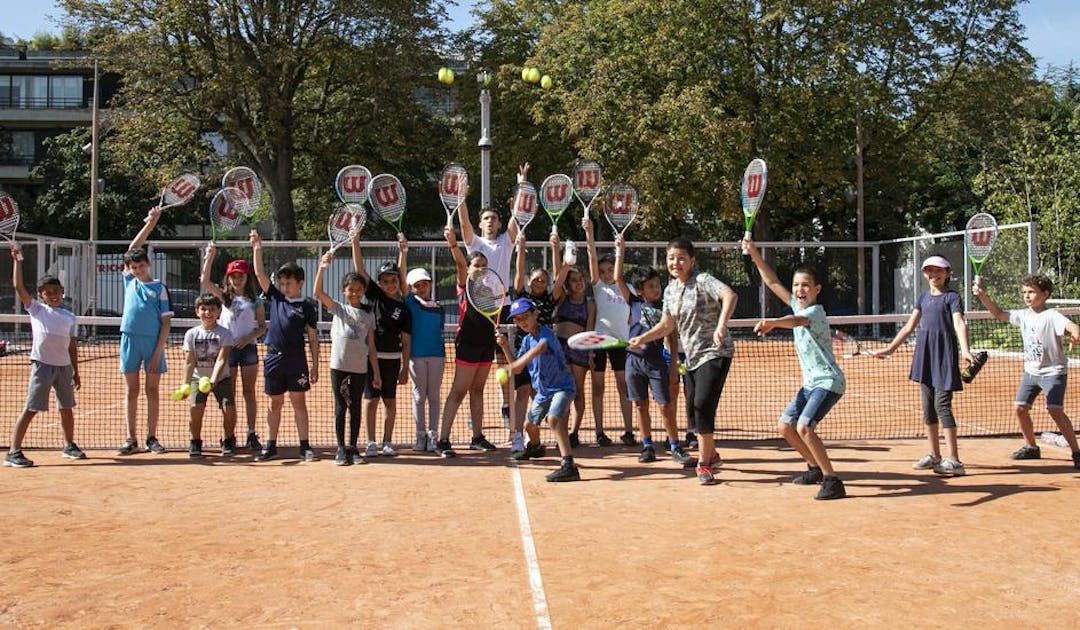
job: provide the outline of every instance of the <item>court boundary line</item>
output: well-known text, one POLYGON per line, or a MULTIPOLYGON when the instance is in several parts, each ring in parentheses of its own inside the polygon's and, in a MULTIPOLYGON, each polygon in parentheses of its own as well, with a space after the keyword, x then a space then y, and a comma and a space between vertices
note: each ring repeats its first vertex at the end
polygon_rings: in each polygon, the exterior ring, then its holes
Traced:
POLYGON ((514 489, 520 535, 527 568, 537 627, 541 630, 551 630, 552 627, 535 545, 535 541, 532 532, 519 467, 514 463, 511 467, 511 476, 514 489))

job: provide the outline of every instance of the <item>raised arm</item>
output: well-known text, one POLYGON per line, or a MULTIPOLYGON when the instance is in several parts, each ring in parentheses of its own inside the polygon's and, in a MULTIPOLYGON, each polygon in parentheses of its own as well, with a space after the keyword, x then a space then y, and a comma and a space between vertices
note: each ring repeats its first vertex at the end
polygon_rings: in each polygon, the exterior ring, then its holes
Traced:
POLYGON ((459 248, 454 232, 451 228, 444 228, 444 235, 455 263, 457 274, 456 278, 457 286, 465 286, 468 270, 468 265, 463 252, 459 248))
POLYGON ((589 265, 589 280, 590 284, 595 286, 600 280, 598 268, 598 260, 595 242, 593 225, 591 219, 587 216, 583 216, 581 224, 586 235, 589 265))
POLYGON ((624 300, 629 304, 631 300, 631 293, 625 281, 624 270, 625 246, 625 241, 622 234, 617 234, 615 240, 615 244, 616 254, 614 268, 614 280, 624 300))
POLYGON ((744 238, 742 242, 743 249, 748 253, 758 270, 762 278, 763 283, 786 305, 791 305, 791 294, 788 288, 780 281, 775 272, 762 256, 760 251, 754 244, 752 239, 748 238, 744 238))
POLYGON ((758 322, 754 328, 754 332, 760 335, 766 334, 772 330, 778 328, 792 329, 799 327, 808 326, 810 322, 807 317, 794 315, 788 315, 780 318, 764 319, 758 322))
POLYGON ((333 259, 333 253, 327 252, 321 258, 313 283, 313 294, 316 299, 325 308, 330 311, 334 305, 334 301, 324 290, 324 278, 326 270, 328 269, 333 259))
POLYGON ((557 303, 561 301, 566 295, 565 283, 571 266, 566 264, 559 266, 552 289, 552 299, 557 303))
POLYGON ((32 297, 26 289, 24 283, 22 265, 23 258, 21 252, 18 248, 13 246, 11 249, 12 263, 12 281, 16 294, 24 309, 30 305, 32 301, 32 297))
POLYGON ((150 235, 153 231, 160 217, 161 211, 159 207, 156 206, 150 209, 142 227, 129 245, 129 251, 141 248, 150 235))
POLYGON ((975 283, 973 286, 973 291, 983 305, 994 318, 1000 321, 1009 322, 1009 313, 1003 310, 989 297, 981 283, 975 283))
POLYGON ((212 294, 222 299, 225 293, 212 281, 211 276, 212 265, 216 255, 216 245, 211 241, 206 247, 200 274, 200 284, 203 292, 212 294))
POLYGON ((558 276, 563 265, 559 250, 560 244, 560 240, 557 233, 551 233, 549 237, 549 242, 551 245, 551 258, 552 262, 551 271, 551 277, 554 278, 558 276))
POLYGON ((525 255, 525 236, 523 232, 519 232, 516 239, 516 253, 515 251, 516 262, 514 282, 514 290, 515 294, 520 295, 524 294, 525 280, 525 270, 526 266, 525 255))
MULTIPOLYGON (((407 262, 409 245, 407 240, 403 234, 399 234, 398 243, 398 254, 399 284, 403 297, 410 293, 410 288, 407 284, 407 262)), ((402 363, 407 366, 407 360, 402 363)))
POLYGON ((469 216, 468 203, 463 201, 458 208, 459 223, 461 227, 461 241, 467 246, 472 243, 475 235, 474 228, 469 216))
POLYGON ((370 284, 372 280, 368 274, 363 263, 362 250, 360 243, 360 234, 358 233, 350 239, 351 250, 351 254, 355 272, 359 275, 364 278, 366 284, 370 284))
POLYGON ((253 257, 253 265, 257 280, 263 292, 267 291, 271 285, 269 276, 265 272, 262 249, 261 248, 261 238, 256 230, 251 230, 249 237, 249 243, 251 244, 253 257))

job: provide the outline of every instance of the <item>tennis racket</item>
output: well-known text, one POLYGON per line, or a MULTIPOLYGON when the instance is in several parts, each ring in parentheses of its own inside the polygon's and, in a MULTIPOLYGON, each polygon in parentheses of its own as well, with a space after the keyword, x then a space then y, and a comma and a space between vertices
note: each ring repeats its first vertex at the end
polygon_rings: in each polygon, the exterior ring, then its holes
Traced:
POLYGON ((395 176, 388 174, 381 174, 371 179, 368 190, 368 198, 375 213, 390 225, 395 228, 398 238, 402 238, 402 226, 403 218, 406 207, 406 192, 402 184, 395 176))
MULTIPOLYGON (((751 239, 753 223, 758 213, 766 191, 767 183, 767 166, 763 159, 757 158, 751 161, 744 172, 741 185, 741 204, 745 222, 745 239, 751 239)), ((749 254, 744 247, 743 254, 749 254)))
POLYGON ((584 331, 571 336, 567 341, 567 345, 572 349, 582 351, 619 349, 628 347, 628 343, 613 336, 595 331, 584 331))
POLYGON ((439 195, 447 215, 447 228, 452 229, 454 222, 453 218, 458 209, 465 200, 468 184, 468 173, 463 165, 455 163, 450 163, 445 166, 441 173, 439 183, 439 195))
POLYGON ((243 192, 249 199, 247 209, 253 214, 261 200, 263 187, 260 179, 252 169, 247 167, 234 167, 225 172, 222 178, 222 188, 236 188, 243 192))
POLYGON ((583 216, 589 216, 589 210, 593 202, 599 194, 603 186, 602 168, 599 163, 592 161, 580 160, 575 163, 572 173, 573 189, 575 195, 583 207, 583 216))
POLYGON ((474 309, 490 321, 497 331, 506 296, 505 286, 495 271, 489 268, 483 268, 471 273, 466 280, 466 296, 469 303, 474 309))
POLYGON ((348 165, 339 170, 335 179, 335 191, 339 199, 346 204, 365 204, 368 199, 368 185, 372 178, 370 171, 366 167, 359 165, 348 165))
POLYGON ((623 235, 636 216, 638 208, 638 196, 636 190, 628 184, 620 182, 608 186, 604 193, 603 207, 604 215, 614 231, 619 235, 623 235))
POLYGON ((18 206, 13 197, 0 189, 0 235, 13 246, 15 246, 14 234, 16 233, 20 219, 20 214, 18 206))
POLYGON ((183 173, 163 188, 159 202, 159 208, 164 209, 170 208, 185 204, 191 200, 202 183, 197 175, 190 173, 183 173))
POLYGON ((211 242, 215 242, 218 236, 226 234, 236 228, 245 212, 246 207, 250 205, 250 200, 246 193, 237 188, 227 187, 218 191, 211 200, 209 208, 209 216, 211 228, 211 242))
POLYGON ((998 227, 995 218, 987 213, 978 213, 968 220, 965 230, 965 247, 974 272, 974 285, 981 285, 981 270, 996 242, 998 234, 998 227))
POLYGON ((518 225, 520 230, 524 231, 528 224, 534 219, 538 212, 538 197, 536 189, 532 183, 525 181, 515 185, 512 193, 511 202, 511 215, 518 225))
POLYGON ((891 359, 892 355, 877 356, 863 347, 861 343, 856 337, 839 330, 833 330, 833 336, 834 340, 839 342, 842 358, 868 357, 872 357, 876 356, 881 359, 891 359))
POLYGON ((343 245, 348 242, 362 230, 366 221, 366 210, 362 204, 347 204, 337 208, 330 216, 328 221, 327 230, 330 244, 329 253, 334 252, 343 245))
POLYGON ((573 186, 569 177, 564 174, 554 174, 546 178, 541 185, 540 192, 540 202, 552 222, 552 233, 557 235, 557 222, 573 200, 572 190, 573 186))

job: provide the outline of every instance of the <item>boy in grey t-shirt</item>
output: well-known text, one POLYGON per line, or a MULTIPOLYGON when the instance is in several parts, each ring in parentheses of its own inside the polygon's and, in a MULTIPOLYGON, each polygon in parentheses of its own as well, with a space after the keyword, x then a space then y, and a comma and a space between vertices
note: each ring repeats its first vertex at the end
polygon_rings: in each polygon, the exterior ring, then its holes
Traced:
POLYGON ((233 337, 230 331, 217 323, 223 304, 218 297, 208 292, 199 296, 195 302, 196 314, 200 320, 200 325, 186 331, 183 342, 186 359, 182 387, 173 394, 173 399, 191 398, 190 417, 191 440, 189 447, 189 457, 194 460, 203 458, 201 432, 206 401, 212 391, 223 413, 224 437, 221 443, 222 455, 229 456, 234 454, 236 446, 235 431, 236 411, 230 370, 228 366, 228 356, 233 344, 233 337))

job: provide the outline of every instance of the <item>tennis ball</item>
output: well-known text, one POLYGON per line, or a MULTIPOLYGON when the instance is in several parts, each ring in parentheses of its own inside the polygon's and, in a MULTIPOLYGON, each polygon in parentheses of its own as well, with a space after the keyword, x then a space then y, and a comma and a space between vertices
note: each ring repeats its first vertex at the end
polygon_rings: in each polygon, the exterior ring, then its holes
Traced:
POLYGON ((509 374, 507 369, 501 367, 497 369, 495 374, 496 380, 500 385, 506 384, 509 379, 509 374))
POLYGON ((530 68, 526 66, 522 68, 521 76, 523 81, 529 82, 529 78, 531 74, 530 68))
POLYGON ((543 75, 540 81, 540 85, 542 89, 550 89, 552 86, 552 78, 548 75, 543 75))
POLYGON ((529 73, 529 82, 534 83, 538 83, 541 79, 541 75, 539 69, 535 67, 531 67, 529 73))
POLYGON ((199 379, 198 384, 198 388, 201 393, 206 393, 210 392, 212 388, 212 384, 210 378, 206 376, 204 376, 199 379))
POLYGON ((448 68, 444 67, 440 67, 438 71, 437 76, 437 80, 441 83, 446 83, 446 73, 448 68))
POLYGON ((453 84, 455 77, 453 70, 449 68, 446 68, 445 80, 445 84, 449 85, 453 84))

